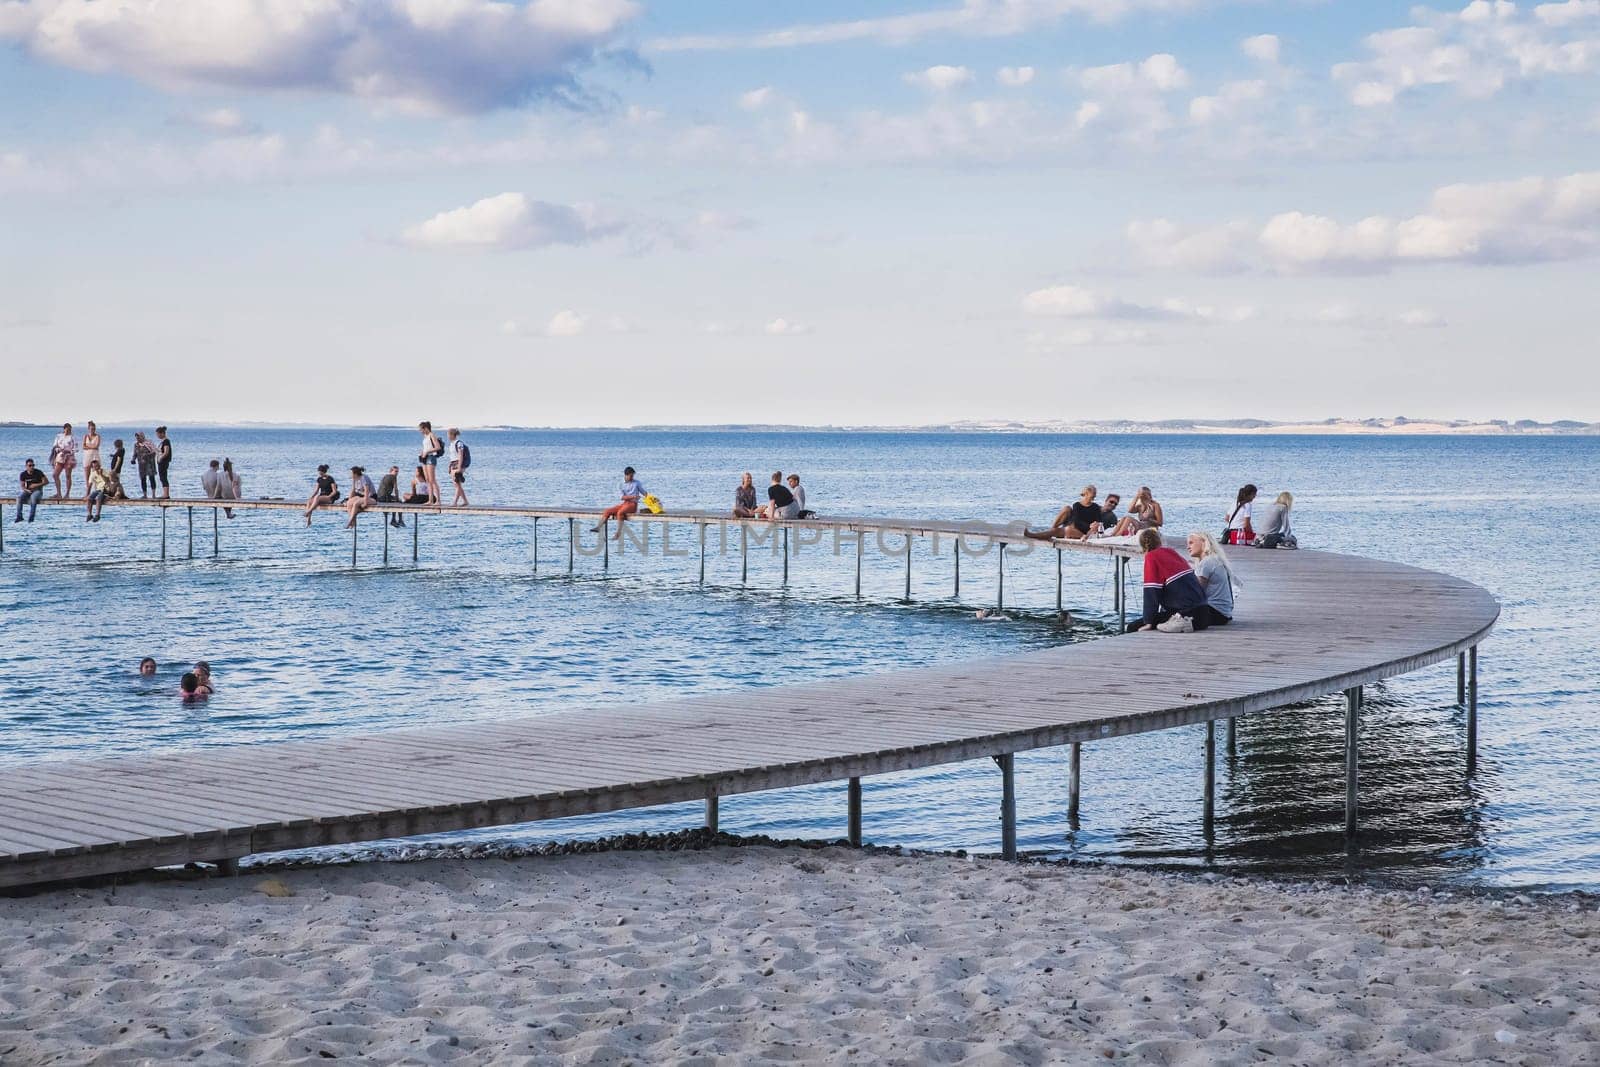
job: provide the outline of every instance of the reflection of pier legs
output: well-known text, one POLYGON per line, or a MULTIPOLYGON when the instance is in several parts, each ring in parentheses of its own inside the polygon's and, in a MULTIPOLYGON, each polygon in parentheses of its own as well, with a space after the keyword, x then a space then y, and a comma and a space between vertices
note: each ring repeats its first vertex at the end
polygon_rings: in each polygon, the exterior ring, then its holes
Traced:
POLYGON ((1475 775, 1477 767, 1477 716, 1478 692, 1477 645, 1467 651, 1465 699, 1467 716, 1467 775, 1475 775))
POLYGON ((1068 814, 1069 827, 1073 832, 1079 829, 1081 770, 1081 742, 1073 742, 1070 747, 1068 814))
POLYGON ((1206 725, 1204 763, 1203 832, 1207 842, 1208 852, 1214 833, 1215 785, 1216 727, 1215 720, 1207 720, 1206 725))
POLYGON ((849 844, 854 847, 860 847, 862 840, 862 793, 861 778, 853 777, 848 780, 848 803, 847 832, 849 844))
POLYGON ((1345 832, 1352 840, 1357 832, 1358 816, 1358 734, 1360 710, 1363 702, 1363 687, 1357 686, 1345 691, 1346 702, 1345 725, 1345 761, 1346 783, 1345 812, 1345 832))

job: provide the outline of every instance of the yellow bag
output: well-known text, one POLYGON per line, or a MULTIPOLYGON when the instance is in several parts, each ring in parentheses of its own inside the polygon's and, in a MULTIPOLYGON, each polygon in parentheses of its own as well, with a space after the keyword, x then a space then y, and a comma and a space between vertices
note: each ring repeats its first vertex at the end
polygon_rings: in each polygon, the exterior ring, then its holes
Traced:
POLYGON ((646 510, 652 514, 659 515, 663 513, 663 507, 658 497, 653 494, 648 494, 642 498, 642 503, 646 510))

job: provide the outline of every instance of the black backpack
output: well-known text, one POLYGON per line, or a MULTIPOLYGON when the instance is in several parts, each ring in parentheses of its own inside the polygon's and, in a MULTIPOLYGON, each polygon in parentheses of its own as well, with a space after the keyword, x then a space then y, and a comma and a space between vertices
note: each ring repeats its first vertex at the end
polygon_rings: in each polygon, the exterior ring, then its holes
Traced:
POLYGON ((470 448, 463 440, 459 445, 459 469, 464 471, 471 466, 471 455, 470 448))

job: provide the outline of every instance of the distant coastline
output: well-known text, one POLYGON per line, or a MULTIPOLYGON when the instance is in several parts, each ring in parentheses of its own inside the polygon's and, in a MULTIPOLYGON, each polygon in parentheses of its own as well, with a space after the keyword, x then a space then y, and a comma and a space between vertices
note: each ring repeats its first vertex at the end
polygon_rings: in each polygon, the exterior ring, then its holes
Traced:
MULTIPOLYGON (((1278 421, 1259 419, 1073 420, 963 420, 945 423, 893 425, 819 425, 740 423, 714 424, 645 424, 626 426, 529 426, 509 424, 462 424, 470 431, 674 432, 1062 434, 1147 434, 1339 436, 1364 435, 1456 436, 1600 436, 1600 422, 1575 421, 1415 419, 1399 416, 1361 419, 1331 418, 1319 421, 1278 421)), ((233 423, 172 421, 189 429, 320 430, 412 429, 410 425, 309 423, 245 421, 233 423)), ((53 429, 56 425, 0 420, 0 429, 53 429)), ((107 426, 145 424, 149 419, 104 419, 107 426)))

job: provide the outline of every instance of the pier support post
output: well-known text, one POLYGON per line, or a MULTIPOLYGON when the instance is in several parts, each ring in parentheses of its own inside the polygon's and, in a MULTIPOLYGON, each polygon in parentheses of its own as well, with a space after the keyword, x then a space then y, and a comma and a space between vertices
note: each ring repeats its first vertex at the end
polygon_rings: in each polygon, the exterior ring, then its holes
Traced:
POLYGON ((532 563, 533 573, 537 575, 538 569, 538 552, 539 548, 538 531, 539 516, 533 516, 532 547, 532 563))
POLYGON ((953 552, 954 564, 954 578, 953 597, 959 600, 960 592, 960 573, 963 538, 958 534, 955 539, 953 552))
POLYGON ((353 516, 351 522, 352 545, 351 556, 351 564, 353 568, 357 566, 357 556, 359 525, 359 517, 353 516))
POLYGON ((1127 632, 1127 605, 1126 572, 1128 564, 1128 557, 1118 556, 1117 576, 1119 624, 1119 632, 1127 632))
POLYGON ((995 757, 1002 773, 1001 828, 1002 832, 1002 858, 1006 860, 1015 860, 1017 856, 1015 787, 1014 774, 1014 754, 1009 753, 995 757))
POLYGON ((748 576, 748 529, 745 523, 741 523, 741 586, 747 585, 748 576))
POLYGON ((848 807, 847 826, 848 843, 853 847, 860 847, 862 840, 862 793, 861 778, 853 777, 848 780, 847 803, 848 807))
POLYGON ((413 537, 413 563, 419 562, 419 551, 420 525, 421 513, 419 512, 413 515, 412 527, 413 537))
MULTIPOLYGON (((603 571, 608 573, 609 569, 609 546, 610 542, 609 531, 609 520, 602 525, 601 531, 603 554, 603 571)), ((620 516, 618 520, 620 530, 620 524, 624 521, 620 516)))
POLYGON ((570 517, 567 519, 568 533, 568 572, 570 577, 574 572, 575 550, 575 520, 570 517))
POLYGON ((1464 651, 1457 655, 1456 690, 1456 702, 1458 706, 1464 707, 1466 703, 1466 663, 1467 655, 1464 651))
POLYGON ((1209 837, 1213 834, 1215 801, 1215 772, 1216 726, 1215 720, 1208 720, 1206 724, 1204 782, 1203 821, 1205 834, 1209 837))
POLYGON ((1466 717, 1467 741, 1467 775, 1475 775, 1477 767, 1477 721, 1478 699, 1478 661, 1477 648, 1475 644, 1468 652, 1467 670, 1466 717))
POLYGON ((783 528, 782 551, 783 560, 782 571, 782 584, 786 587, 789 579, 789 529, 787 525, 783 528))
POLYGON ((856 536, 855 590, 855 596, 859 600, 862 594, 862 566, 864 547, 864 532, 858 530, 856 536))
POLYGON ((1346 690, 1345 735, 1345 766, 1346 784, 1345 807, 1345 831, 1347 836, 1353 836, 1357 833, 1358 815, 1358 731, 1360 710, 1363 698, 1363 687, 1357 686, 1346 690))
POLYGON ((1004 580, 1005 542, 999 543, 998 560, 997 605, 997 611, 1003 611, 1004 605, 1004 580))
POLYGON ((213 515, 213 558, 217 558, 219 554, 219 528, 218 515, 219 509, 212 507, 213 515))
POLYGON ((1062 550, 1058 547, 1056 550, 1057 555, 1056 594, 1056 610, 1059 617, 1063 607, 1063 586, 1062 563, 1062 550))
POLYGON ((384 520, 383 547, 383 563, 386 567, 389 562, 389 529, 392 522, 392 515, 386 514, 382 516, 384 520))
POLYGON ((193 560, 194 554, 193 506, 187 506, 188 526, 188 559, 193 560))
POLYGON ((1230 717, 1227 721, 1226 739, 1227 755, 1231 758, 1236 757, 1237 753, 1236 742, 1236 717, 1230 717))
POLYGON ((1081 766, 1081 742, 1073 742, 1070 747, 1068 803, 1068 816, 1070 828, 1074 830, 1078 829, 1080 808, 1081 766))
POLYGON ((699 582, 702 586, 705 581, 705 575, 706 563, 705 559, 706 539, 706 525, 703 521, 697 525, 699 582))
POLYGON ((705 828, 714 834, 718 832, 719 822, 719 797, 714 793, 707 796, 705 803, 705 828))
POLYGON ((226 877, 237 877, 239 873, 239 862, 238 858, 223 858, 216 861, 219 875, 226 877))
POLYGON ((161 520, 161 544, 160 557, 163 562, 167 557, 167 507, 163 506, 160 508, 161 520))
POLYGON ((904 601, 908 603, 912 602, 912 591, 911 587, 912 577, 912 556, 913 538, 911 534, 907 533, 905 538, 906 556, 904 601))

